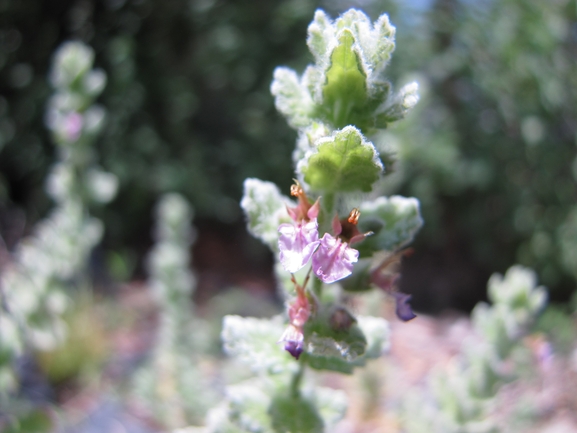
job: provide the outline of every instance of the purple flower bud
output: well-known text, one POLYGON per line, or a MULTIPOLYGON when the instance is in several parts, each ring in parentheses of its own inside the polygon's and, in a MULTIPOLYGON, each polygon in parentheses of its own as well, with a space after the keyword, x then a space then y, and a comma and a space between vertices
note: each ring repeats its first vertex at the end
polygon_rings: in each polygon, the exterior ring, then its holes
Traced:
POLYGON ((295 273, 307 264, 313 254, 319 243, 318 236, 318 224, 316 218, 308 222, 301 222, 294 224, 281 224, 278 230, 280 234, 278 244, 280 252, 279 256, 281 263, 286 271, 291 273, 295 273))
POLYGON ((414 319, 416 316, 412 310, 411 305, 407 302, 409 302, 412 296, 401 292, 393 292, 392 295, 394 296, 396 303, 396 307, 395 311, 400 320, 407 321, 414 319))
POLYGON ((284 332, 279 341, 285 343, 284 349, 290 353, 294 358, 298 360, 304 349, 304 336, 301 330, 296 327, 292 325, 289 325, 284 332))
POLYGON ((326 232, 320 242, 318 249, 314 255, 312 264, 314 272, 320 280, 326 283, 332 283, 348 276, 352 273, 353 266, 358 260, 359 252, 351 247, 345 242, 343 242, 340 238, 336 238, 326 232))

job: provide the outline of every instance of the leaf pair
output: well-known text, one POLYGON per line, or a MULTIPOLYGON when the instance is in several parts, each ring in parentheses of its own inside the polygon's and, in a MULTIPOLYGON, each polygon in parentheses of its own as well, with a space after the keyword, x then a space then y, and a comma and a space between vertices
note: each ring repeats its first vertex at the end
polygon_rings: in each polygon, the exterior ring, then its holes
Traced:
POLYGON ((395 45, 394 40, 395 29, 390 23, 387 15, 382 15, 373 25, 364 13, 354 9, 346 12, 333 23, 322 10, 316 12, 314 20, 309 27, 307 43, 317 62, 308 67, 300 79, 294 71, 283 67, 275 69, 271 91, 275 98, 277 109, 286 116, 290 124, 297 129, 307 127, 316 122, 326 123, 333 129, 343 128, 348 125, 356 125, 364 134, 374 128, 384 128, 390 123, 400 119, 418 100, 415 83, 406 86, 395 96, 392 91, 390 83, 384 79, 383 73, 395 45))

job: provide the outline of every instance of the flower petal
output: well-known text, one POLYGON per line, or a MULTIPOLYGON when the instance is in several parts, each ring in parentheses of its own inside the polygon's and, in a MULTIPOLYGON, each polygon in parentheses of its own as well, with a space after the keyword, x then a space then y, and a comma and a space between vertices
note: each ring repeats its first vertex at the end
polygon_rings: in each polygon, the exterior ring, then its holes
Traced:
POLYGON ((359 252, 348 245, 340 239, 326 233, 321 240, 317 251, 313 256, 313 271, 321 281, 328 283, 332 283, 348 276, 352 273, 354 263, 358 261, 359 252))
POLYGON ((75 142, 79 139, 81 134, 84 121, 82 115, 76 112, 72 112, 65 117, 64 122, 64 135, 67 141, 71 142, 75 142))
POLYGON ((401 292, 394 292, 393 295, 395 299, 396 303, 396 309, 395 311, 400 320, 407 321, 414 319, 416 316, 408 302, 409 302, 412 296, 401 292))
POLYGON ((278 243, 280 252, 279 256, 281 263, 286 271, 291 273, 295 273, 307 264, 313 254, 319 243, 318 236, 318 224, 316 219, 305 223, 303 222, 295 224, 281 224, 278 230, 280 234, 278 243))

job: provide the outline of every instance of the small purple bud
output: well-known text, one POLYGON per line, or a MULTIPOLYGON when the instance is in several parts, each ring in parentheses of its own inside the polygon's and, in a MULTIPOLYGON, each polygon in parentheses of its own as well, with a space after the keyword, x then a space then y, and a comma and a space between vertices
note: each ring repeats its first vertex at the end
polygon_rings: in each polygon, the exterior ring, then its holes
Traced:
POLYGON ((285 341, 285 350, 289 352, 296 360, 298 360, 303 351, 303 346, 302 342, 287 341, 286 343, 285 341))
POLYGON ((416 316, 412 310, 411 306, 410 306, 409 302, 412 296, 401 292, 393 292, 392 295, 394 296, 396 303, 396 309, 395 311, 398 318, 404 321, 408 321, 414 319, 416 316))
POLYGON ((285 343, 284 348, 287 351, 296 359, 298 360, 304 349, 304 337, 303 333, 299 329, 292 325, 289 325, 284 332, 279 341, 285 343))

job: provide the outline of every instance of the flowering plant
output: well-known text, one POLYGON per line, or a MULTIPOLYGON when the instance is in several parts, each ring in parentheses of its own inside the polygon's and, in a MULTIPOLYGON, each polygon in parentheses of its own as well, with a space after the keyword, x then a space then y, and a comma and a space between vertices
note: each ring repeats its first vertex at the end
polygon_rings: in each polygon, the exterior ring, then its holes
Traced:
POLYGON ((45 188, 56 204, 49 215, 35 226, 33 235, 20 242, 9 267, 3 271, 0 281, 0 401, 19 385, 13 370, 14 360, 28 350, 48 351, 56 348, 66 339, 67 329, 63 316, 71 303, 69 287, 86 284, 82 276, 92 248, 98 243, 103 233, 103 223, 89 215, 88 204, 108 203, 115 195, 118 181, 114 175, 103 170, 96 164, 93 144, 104 124, 105 110, 93 101, 103 91, 107 77, 100 69, 93 69, 94 53, 91 48, 79 42, 66 42, 55 51, 50 77, 54 92, 46 107, 46 123, 56 147, 58 159, 51 169, 45 188))
POLYGON ((411 296, 398 292, 397 264, 403 253, 399 251, 410 242, 422 224, 418 201, 413 198, 380 196, 385 174, 392 170, 378 150, 381 143, 373 143, 370 138, 378 130, 403 117, 418 102, 417 83, 411 83, 395 93, 383 74, 394 47, 395 29, 384 14, 373 24, 363 12, 352 9, 333 21, 319 9, 308 29, 307 43, 317 62, 307 68, 301 77, 287 67, 276 68, 271 89, 278 109, 299 133, 293 157, 297 175, 290 193, 297 203, 284 196, 274 184, 256 179, 246 179, 241 205, 246 213, 250 232, 269 246, 278 258, 276 269, 281 294, 286 301, 288 325, 279 316, 269 320, 227 316, 224 321, 223 338, 226 352, 249 364, 259 378, 229 388, 227 401, 209 415, 209 431, 321 431, 340 419, 346 407, 345 396, 338 392, 301 384, 305 367, 349 373, 370 359, 378 357, 388 346, 388 324, 383 318, 353 315, 347 301, 351 294, 380 288, 394 298, 399 318, 409 320, 415 317, 408 303, 411 296))
POLYGON ((206 328, 206 324, 197 317, 190 299, 196 285, 196 277, 188 268, 191 259, 190 248, 196 235, 190 224, 192 219, 192 208, 184 197, 176 193, 168 193, 161 196, 155 210, 156 224, 154 232, 155 244, 148 257, 149 286, 159 308, 159 327, 154 348, 149 359, 139 370, 135 376, 133 393, 137 401, 149 410, 166 426, 172 428, 179 428, 191 423, 197 423, 204 418, 207 408, 213 403, 214 397, 209 381, 210 376, 199 361, 199 355, 206 352, 206 343, 199 337, 204 334, 198 330, 206 328))
POLYGON ((522 340, 530 331, 537 317, 546 305, 548 296, 546 288, 537 285, 537 275, 531 269, 516 265, 508 269, 505 275, 493 274, 488 282, 488 297, 492 305, 480 301, 472 311, 471 320, 474 333, 463 341, 460 352, 451 360, 445 370, 439 369, 429 376, 427 389, 412 390, 405 396, 403 423, 404 431, 411 433, 431 432, 436 433, 485 433, 511 430, 503 427, 505 416, 495 416, 500 403, 498 391, 505 384, 519 376, 521 360, 527 356, 514 356, 515 351, 522 347, 522 340), (410 415, 419 412, 419 417, 410 415))

